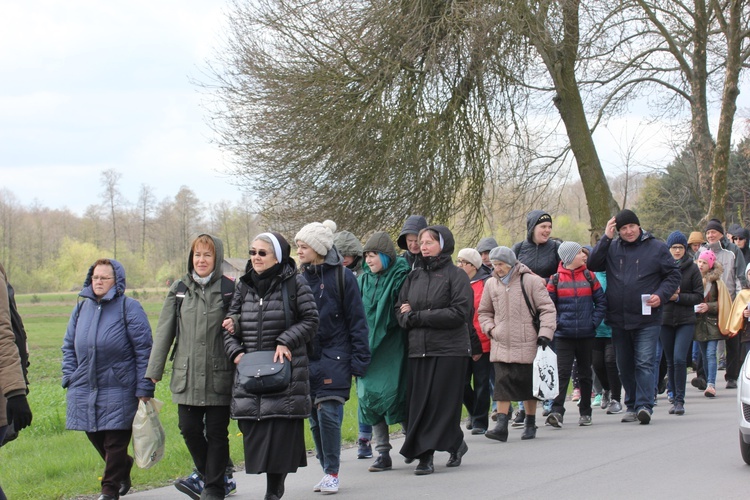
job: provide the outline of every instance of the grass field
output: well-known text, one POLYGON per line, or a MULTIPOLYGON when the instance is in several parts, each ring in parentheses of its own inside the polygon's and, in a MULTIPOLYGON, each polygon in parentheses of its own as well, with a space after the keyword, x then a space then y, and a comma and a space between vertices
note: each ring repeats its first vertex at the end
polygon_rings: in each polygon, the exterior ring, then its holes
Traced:
MULTIPOLYGON (((18 295, 16 299, 27 330, 31 355, 29 401, 34 415, 32 426, 22 431, 19 438, 0 449, 0 483, 9 499, 63 499, 98 493, 103 463, 83 432, 65 431, 65 392, 61 387, 61 347, 68 320, 78 297, 75 293, 18 295)), ((177 406, 171 403, 168 372, 157 386, 156 397, 164 402, 161 419, 167 435, 165 458, 149 470, 142 470, 134 467, 132 475, 134 490, 170 484, 175 478, 189 474, 193 464, 177 427, 177 406)), ((127 294, 140 300, 154 329, 167 289, 134 292, 127 294)), ((353 389, 351 400, 346 404, 342 435, 344 442, 353 442, 357 439, 356 394, 353 389)), ((237 424, 233 420, 229 429, 231 454, 236 465, 242 461, 243 447, 237 424)), ((306 441, 308 449, 314 448, 307 424, 306 441)), ((316 466, 313 458, 309 466, 316 466)))

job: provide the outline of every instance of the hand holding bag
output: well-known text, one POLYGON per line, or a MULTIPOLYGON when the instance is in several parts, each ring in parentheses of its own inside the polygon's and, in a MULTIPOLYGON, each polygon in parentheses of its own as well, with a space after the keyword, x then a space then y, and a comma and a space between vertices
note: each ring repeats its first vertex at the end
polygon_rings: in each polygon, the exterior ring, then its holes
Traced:
POLYGON ((533 362, 533 393, 534 397, 540 400, 551 400, 557 397, 559 393, 559 384, 556 354, 549 348, 544 348, 540 346, 537 350, 537 353, 533 362))
POLYGON ((278 392, 287 388, 291 382, 291 362, 287 359, 283 363, 273 362, 275 351, 254 351, 243 354, 237 366, 237 383, 247 392, 253 394, 264 394, 278 392))
POLYGON ((165 444, 165 433, 159 419, 158 415, 163 403, 156 399, 152 398, 148 402, 140 401, 132 426, 133 451, 136 465, 141 468, 148 469, 161 460, 164 454, 165 444))

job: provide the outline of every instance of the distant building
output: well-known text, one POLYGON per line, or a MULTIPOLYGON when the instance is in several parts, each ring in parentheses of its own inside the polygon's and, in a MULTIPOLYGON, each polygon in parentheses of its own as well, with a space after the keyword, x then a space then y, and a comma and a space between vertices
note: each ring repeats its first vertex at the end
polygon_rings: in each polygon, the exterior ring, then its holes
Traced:
POLYGON ((226 276, 231 278, 236 281, 238 279, 246 273, 245 269, 248 263, 248 259, 244 258, 225 258, 222 264, 222 274, 226 276))

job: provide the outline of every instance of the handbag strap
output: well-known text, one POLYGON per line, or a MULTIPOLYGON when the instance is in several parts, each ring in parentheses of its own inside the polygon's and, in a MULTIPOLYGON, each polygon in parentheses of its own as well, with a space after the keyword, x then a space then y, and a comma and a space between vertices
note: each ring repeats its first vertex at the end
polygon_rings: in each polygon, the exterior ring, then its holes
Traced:
POLYGON ((520 277, 521 287, 522 293, 528 309, 532 317, 535 318, 537 313, 534 310, 531 304, 527 294, 524 286, 523 279, 525 273, 522 273, 520 277))

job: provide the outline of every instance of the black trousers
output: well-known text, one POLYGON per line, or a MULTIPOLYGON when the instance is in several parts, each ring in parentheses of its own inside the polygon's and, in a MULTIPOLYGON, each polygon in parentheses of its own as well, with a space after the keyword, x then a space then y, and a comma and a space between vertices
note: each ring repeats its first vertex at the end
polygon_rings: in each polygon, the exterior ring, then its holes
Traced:
POLYGON ((477 361, 470 360, 468 365, 466 379, 463 396, 463 402, 466 407, 470 417, 470 421, 473 427, 488 430, 489 420, 488 414, 491 401, 490 377, 492 364, 490 362, 489 353, 483 353, 480 359, 477 361))
POLYGON ((577 360, 581 397, 579 405, 579 415, 591 415, 592 370, 591 369, 594 338, 576 339, 556 338, 555 340, 555 351, 557 356, 558 370, 558 375, 560 383, 560 393, 553 403, 552 411, 562 414, 566 413, 564 406, 574 361, 577 360))
POLYGON ((125 430, 108 430, 93 432, 85 432, 88 438, 105 462, 105 467, 101 482, 101 493, 118 498, 120 485, 129 477, 133 462, 133 458, 128 455, 128 448, 132 435, 132 429, 125 430))
POLYGON ((600 381, 604 390, 609 390, 611 399, 621 402, 621 394, 622 386, 620 380, 616 362, 616 358, 611 338, 595 338, 592 351, 592 363, 593 369, 600 381))
POLYGON ((178 420, 181 433, 198 471, 204 477, 205 489, 216 494, 224 495, 224 477, 229 458, 229 450, 228 429, 230 417, 230 411, 229 406, 200 406, 178 405, 178 420))
POLYGON ((740 335, 738 334, 731 338, 725 338, 726 358, 725 380, 737 380, 739 376, 739 371, 744 359, 741 355, 742 352, 740 344, 740 335))

